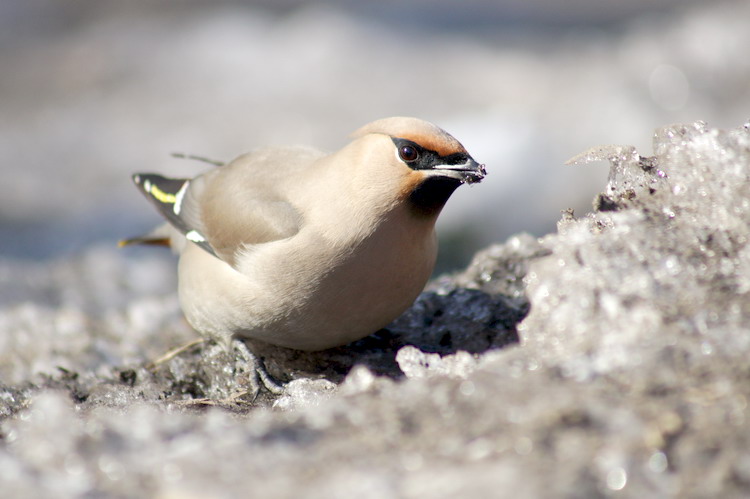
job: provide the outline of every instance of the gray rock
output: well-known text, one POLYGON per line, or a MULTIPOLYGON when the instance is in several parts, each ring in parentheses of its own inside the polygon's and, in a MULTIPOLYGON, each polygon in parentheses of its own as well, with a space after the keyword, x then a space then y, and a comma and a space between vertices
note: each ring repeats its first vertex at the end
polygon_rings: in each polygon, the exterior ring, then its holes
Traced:
MULTIPOLYGON (((243 349, 197 342, 171 356, 161 354, 194 338, 179 316, 169 276, 146 290, 129 281, 130 257, 102 249, 78 259, 25 269, 24 297, 44 297, 31 302, 4 296, 0 316, 2 326, 0 480, 8 497, 203 497, 259 496, 270 497, 450 497, 747 496, 750 492, 750 431, 749 424, 750 286, 750 130, 717 130, 696 123, 659 129, 654 138, 654 155, 646 158, 630 147, 600 146, 574 159, 575 163, 605 159, 611 163, 611 176, 593 211, 579 218, 566 211, 556 232, 539 240, 524 234, 482 251, 464 272, 436 279, 409 311, 384 330, 351 345, 314 354, 250 344, 272 376, 288 384, 281 395, 258 389, 254 361, 243 349)), ((8 261, 0 263, 0 276, 9 281, 22 274, 8 261)), ((161 261, 152 273, 168 276, 173 262, 161 261)))

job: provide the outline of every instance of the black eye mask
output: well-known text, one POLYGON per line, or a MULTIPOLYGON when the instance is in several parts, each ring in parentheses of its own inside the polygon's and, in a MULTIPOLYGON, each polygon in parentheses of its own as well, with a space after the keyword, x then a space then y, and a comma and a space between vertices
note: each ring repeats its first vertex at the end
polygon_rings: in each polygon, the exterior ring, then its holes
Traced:
POLYGON ((393 141, 397 148, 399 156, 406 165, 415 170, 428 170, 443 165, 452 165, 463 164, 469 159, 467 154, 461 153, 455 153, 445 156, 440 156, 437 152, 427 149, 412 141, 400 138, 392 138, 393 141))

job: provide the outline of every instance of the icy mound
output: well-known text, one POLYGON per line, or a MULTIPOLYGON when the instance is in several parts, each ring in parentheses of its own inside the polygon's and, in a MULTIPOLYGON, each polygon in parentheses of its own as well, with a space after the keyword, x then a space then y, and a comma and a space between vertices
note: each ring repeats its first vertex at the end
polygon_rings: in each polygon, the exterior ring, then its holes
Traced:
POLYGON ((668 346, 682 350, 689 358, 715 354, 730 356, 744 355, 750 345, 750 335, 737 333, 745 327, 750 309, 750 248, 747 241, 750 218, 750 134, 746 128, 728 131, 710 129, 700 123, 663 128, 655 132, 653 157, 641 157, 633 148, 612 146, 592 149, 570 161, 576 163, 605 159, 611 162, 611 175, 606 191, 595 199, 596 211, 577 221, 568 215, 558 225, 558 234, 546 237, 544 244, 553 254, 534 264, 527 283, 533 311, 521 327, 528 346, 538 350, 540 358, 561 366, 581 378, 608 373, 619 367, 633 367, 656 360, 650 357, 668 346))

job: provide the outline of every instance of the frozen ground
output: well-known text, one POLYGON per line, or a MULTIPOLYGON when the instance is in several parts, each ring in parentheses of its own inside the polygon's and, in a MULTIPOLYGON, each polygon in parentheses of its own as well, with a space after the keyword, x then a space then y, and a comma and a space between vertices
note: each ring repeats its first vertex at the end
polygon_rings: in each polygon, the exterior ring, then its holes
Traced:
POLYGON ((498 23, 494 2, 472 1, 479 10, 459 27, 428 17, 413 25, 387 8, 367 12, 314 7, 262 10, 228 2, 210 10, 196 2, 176 12, 103 2, 77 2, 104 7, 70 13, 62 3, 14 0, 0 5, 0 140, 4 179, 0 184, 0 488, 4 497, 530 497, 651 496, 740 497, 750 496, 750 330, 750 130, 736 126, 750 118, 749 2, 712 2, 650 16, 518 32, 498 23), (288 141, 337 148, 359 124, 387 114, 411 114, 436 121, 461 139, 490 172, 487 183, 459 191, 444 216, 445 245, 486 244, 465 270, 436 279, 412 308, 387 329, 347 347, 308 355, 254 344, 273 376, 288 383, 283 395, 255 391, 256 381, 244 352, 198 343, 169 359, 161 355, 196 338, 178 311, 172 256, 152 249, 116 250, 115 239, 144 231, 157 219, 126 178, 135 170, 152 169, 177 175, 198 171, 203 166, 167 157, 174 150, 225 159, 262 143, 288 141), (601 160, 599 164, 565 167, 563 161, 583 151, 574 163, 601 160), (434 71, 448 60, 456 71, 434 71), (481 29, 467 29, 481 17, 481 29))
POLYGON ((738 497, 750 494, 750 363, 750 245, 750 126, 721 131, 699 122, 656 130, 652 155, 629 146, 602 146, 583 153, 574 162, 610 161, 610 179, 590 214, 564 214, 556 232, 539 239, 523 234, 481 251, 466 271, 436 280, 408 313, 380 333, 348 346, 312 355, 256 346, 272 374, 288 383, 283 394, 255 393, 251 366, 241 351, 197 344, 170 359, 157 359, 160 353, 191 338, 178 313, 173 293, 142 285, 141 273, 156 275, 166 290, 175 285, 157 257, 131 257, 110 249, 94 249, 73 260, 19 268, 4 262, 0 268, 4 287, 25 279, 24 294, 35 302, 3 297, 0 411, 3 416, 0 450, 0 482, 7 497, 353 497, 568 497, 625 496, 738 497))

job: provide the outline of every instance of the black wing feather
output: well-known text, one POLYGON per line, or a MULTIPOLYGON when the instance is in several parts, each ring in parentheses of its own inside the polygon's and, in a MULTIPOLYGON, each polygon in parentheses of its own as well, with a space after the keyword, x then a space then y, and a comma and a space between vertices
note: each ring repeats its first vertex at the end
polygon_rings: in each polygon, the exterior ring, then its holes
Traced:
POLYGON ((200 232, 195 228, 188 225, 179 215, 181 195, 189 185, 191 179, 169 178, 157 174, 139 173, 132 176, 135 184, 144 195, 157 209, 164 218, 190 240, 216 257, 215 251, 200 232))

